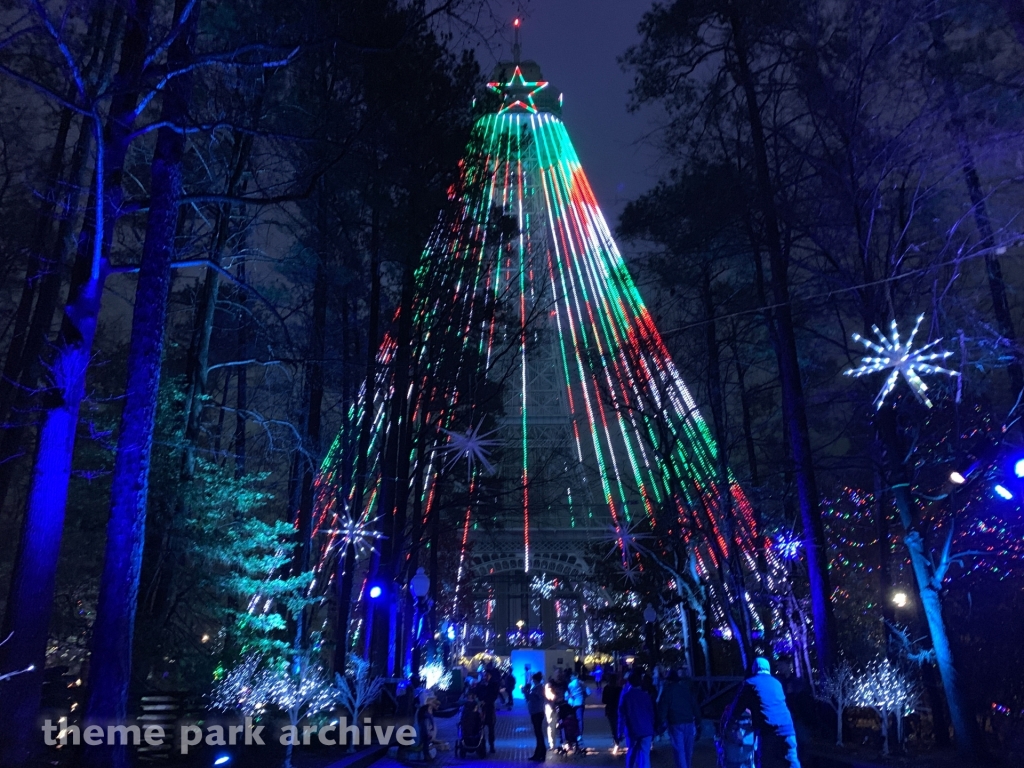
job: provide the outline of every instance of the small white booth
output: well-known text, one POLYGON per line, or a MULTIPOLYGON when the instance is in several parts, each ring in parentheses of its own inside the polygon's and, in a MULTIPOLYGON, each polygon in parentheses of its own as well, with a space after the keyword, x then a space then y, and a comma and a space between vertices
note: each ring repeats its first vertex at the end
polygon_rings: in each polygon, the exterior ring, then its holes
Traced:
POLYGON ((575 660, 577 652, 573 649, 514 649, 511 653, 511 662, 512 673, 516 681, 515 690, 513 694, 514 698, 523 699, 522 686, 528 682, 534 673, 539 671, 543 673, 545 682, 557 669, 565 669, 571 671, 575 668, 575 660))

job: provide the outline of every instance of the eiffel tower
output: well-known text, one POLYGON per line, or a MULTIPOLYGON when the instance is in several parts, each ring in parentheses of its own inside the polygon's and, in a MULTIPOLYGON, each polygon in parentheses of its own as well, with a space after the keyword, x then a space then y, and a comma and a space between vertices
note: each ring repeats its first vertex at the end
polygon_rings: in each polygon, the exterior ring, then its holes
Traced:
MULTIPOLYGON (((588 613, 600 596, 583 588, 599 550, 628 573, 636 567, 638 543, 652 526, 692 543, 695 576, 707 582, 710 621, 724 622, 727 605, 748 598, 712 575, 732 567, 757 576, 758 535, 751 506, 722 461, 711 433, 674 364, 611 235, 561 118, 561 96, 533 61, 520 61, 518 35, 513 60, 497 65, 488 84, 493 97, 476 123, 476 141, 464 164, 462 186, 452 193, 456 214, 442 218, 424 252, 411 306, 399 308, 419 332, 391 331, 381 346, 371 408, 367 390, 323 463, 315 528, 326 533, 320 578, 340 580, 343 570, 328 563, 362 544, 378 548, 361 571, 352 553, 345 568, 360 570, 350 587, 358 595, 350 636, 355 648, 373 631, 366 591, 375 584, 404 583, 417 566, 437 565, 439 549, 458 560, 455 593, 434 597, 446 606, 448 635, 463 654, 486 650, 501 653, 518 644, 554 644, 586 650, 597 640, 588 613), (367 482, 354 492, 352 447, 361 424, 368 439, 367 482), (407 441, 408 463, 395 455, 396 424, 419 435, 419 453, 407 441), (416 553, 383 537, 425 542, 416 553)), ((388 645, 393 653, 397 636, 392 619, 388 645)))

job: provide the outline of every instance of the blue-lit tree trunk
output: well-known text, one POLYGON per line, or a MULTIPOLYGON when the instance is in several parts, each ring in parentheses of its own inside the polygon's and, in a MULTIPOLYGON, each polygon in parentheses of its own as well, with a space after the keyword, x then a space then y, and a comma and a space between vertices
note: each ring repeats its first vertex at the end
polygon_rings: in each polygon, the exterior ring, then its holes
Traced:
MULTIPOLYGON (((14 343, 10 348, 1 381, 11 385, 8 402, 0 403, 0 420, 5 424, 0 439, 0 509, 4 503, 19 464, 16 459, 23 447, 29 424, 33 395, 37 392, 43 372, 45 351, 59 302, 65 275, 63 265, 72 248, 74 229, 77 223, 74 216, 65 215, 60 218, 55 237, 49 243, 37 242, 53 256, 42 260, 46 265, 37 276, 38 288, 33 291, 35 301, 28 324, 24 331, 24 342, 19 353, 14 343), (21 359, 11 360, 16 355, 21 359)), ((92 152, 93 136, 90 124, 85 123, 77 141, 65 182, 73 190, 63 200, 66 211, 80 210, 89 189, 87 161, 92 152)))
POLYGON ((906 466, 907 448, 898 424, 896 410, 892 407, 886 407, 875 416, 878 432, 885 449, 888 478, 904 530, 904 543, 910 558, 921 606, 928 628, 935 660, 941 678, 952 725, 957 752, 966 759, 977 756, 979 745, 977 727, 961 688, 943 615, 940 594, 944 577, 949 565, 947 548, 937 562, 928 550, 910 488, 909 473, 906 466))
MULTIPOLYGON (((125 401, 112 481, 111 504, 103 571, 93 633, 87 718, 100 723, 123 722, 127 714, 136 606, 141 572, 150 461, 157 409, 166 316, 182 182, 182 160, 186 144, 183 133, 166 126, 159 131, 151 167, 151 201, 134 305, 125 401)), ((191 94, 191 75, 185 74, 172 80, 165 92, 161 118, 168 126, 179 126, 186 116, 191 94)), ((198 10, 194 8, 183 29, 168 49, 168 67, 175 71, 189 66, 198 10)), ((96 747, 87 751, 86 764, 98 767, 127 765, 126 748, 96 747)), ((190 5, 186 0, 177 0, 174 18, 181 19, 190 5)))
MULTIPOLYGON (((0 380, 0 421, 4 426, 0 440, 0 507, 1 509, 19 463, 15 460, 22 449, 31 418, 32 396, 37 390, 42 372, 42 357, 59 302, 64 275, 64 256, 69 249, 65 245, 72 237, 77 218, 73 215, 56 216, 59 200, 64 211, 78 211, 88 185, 85 171, 92 146, 93 128, 88 119, 79 125, 79 133, 69 167, 64 167, 64 155, 70 130, 74 124, 75 111, 67 107, 62 110, 47 175, 48 188, 42 199, 29 245, 30 263, 14 320, 14 324, 0 380), (58 221, 56 234, 52 236, 54 221, 58 221)), ((84 68, 88 80, 107 77, 110 71, 111 47, 118 40, 121 17, 120 9, 114 8, 110 14, 104 4, 96 4, 90 16, 90 25, 86 38, 97 41, 84 68)), ((71 84, 64 99, 70 105, 78 99, 77 85, 71 84)))
POLYGON ((11 641, 3 647, 0 665, 18 670, 34 664, 35 670, 8 681, 0 699, 0 765, 15 766, 27 763, 36 734, 36 720, 40 706, 46 649, 80 408, 85 391, 85 378, 96 332, 114 225, 121 208, 123 171, 137 99, 138 82, 143 69, 151 8, 151 0, 140 0, 128 11, 114 93, 107 118, 102 123, 98 112, 91 116, 91 127, 97 139, 95 191, 91 196, 81 236, 63 321, 52 363, 21 535, 4 622, 5 634, 11 633, 11 641))

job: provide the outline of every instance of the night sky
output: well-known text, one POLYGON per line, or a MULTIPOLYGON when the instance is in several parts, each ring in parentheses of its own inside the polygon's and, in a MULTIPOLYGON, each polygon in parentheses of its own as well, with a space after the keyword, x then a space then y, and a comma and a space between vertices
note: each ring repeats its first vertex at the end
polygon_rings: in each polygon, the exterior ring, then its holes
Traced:
MULTIPOLYGON (((511 59, 511 20, 522 10, 522 58, 538 61, 547 80, 564 94, 564 121, 610 226, 614 229, 624 204, 653 185, 656 154, 650 142, 640 143, 655 126, 650 109, 632 114, 627 111, 632 76, 623 71, 617 59, 638 39, 637 24, 650 3, 645 0, 538 0, 528 3, 505 0, 509 29, 503 47, 496 43, 478 50, 482 69, 488 74, 496 61, 511 59)), ((495 4, 495 11, 500 17, 502 4, 495 4)))

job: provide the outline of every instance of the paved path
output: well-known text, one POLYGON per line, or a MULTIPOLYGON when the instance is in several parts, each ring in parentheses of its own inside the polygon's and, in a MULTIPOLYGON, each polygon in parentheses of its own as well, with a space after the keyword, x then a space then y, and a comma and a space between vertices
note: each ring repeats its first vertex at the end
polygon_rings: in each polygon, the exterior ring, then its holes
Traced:
MULTIPOLYGON (((533 752, 535 744, 532 727, 523 702, 517 700, 514 711, 499 710, 496 729, 496 754, 481 758, 472 755, 460 760, 454 753, 458 717, 438 720, 438 738, 450 745, 449 751, 440 753, 432 768, 484 766, 513 766, 534 765, 528 759, 533 752)), ((547 765, 572 764, 585 768, 625 768, 625 753, 612 754, 613 743, 602 705, 587 706, 583 740, 588 750, 587 756, 561 756, 548 752, 547 765)), ((692 768, 716 768, 715 748, 709 739, 701 739, 696 745, 692 768)), ((652 768, 674 768, 672 749, 667 737, 656 740, 652 752, 652 768)), ((398 761, 392 752, 375 764, 374 768, 398 768, 409 764, 398 761)))

